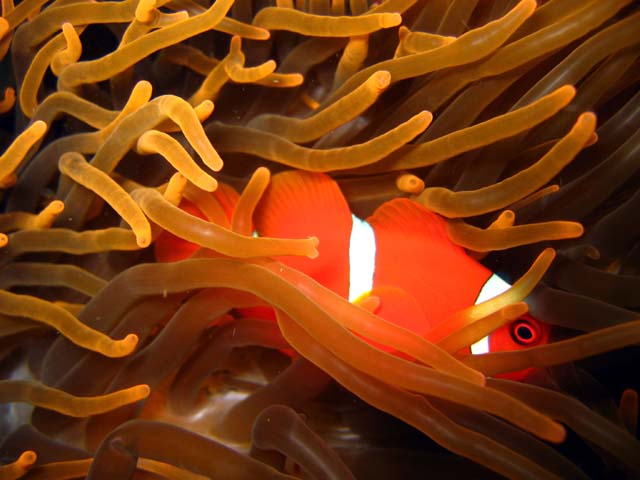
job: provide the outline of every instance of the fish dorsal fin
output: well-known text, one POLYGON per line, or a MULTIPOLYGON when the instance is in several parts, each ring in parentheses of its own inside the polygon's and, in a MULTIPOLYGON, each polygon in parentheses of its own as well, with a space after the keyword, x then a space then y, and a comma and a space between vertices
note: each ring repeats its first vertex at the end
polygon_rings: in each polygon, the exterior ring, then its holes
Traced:
POLYGON ((349 241, 352 222, 350 208, 336 182, 330 176, 320 173, 297 171, 288 171, 274 175, 258 206, 254 215, 256 230, 260 236, 282 238, 307 238, 313 236, 319 238, 318 257, 312 260, 305 257, 286 256, 277 258, 287 265, 303 272, 342 296, 347 297, 349 280, 349 241))
POLYGON ((378 207, 368 221, 376 224, 379 229, 388 229, 402 235, 411 235, 418 236, 427 241, 440 243, 441 242, 451 243, 446 232, 446 224, 444 219, 440 216, 428 210, 410 199, 404 198, 397 198, 384 203, 378 207))
POLYGON ((480 290, 491 274, 489 270, 467 255, 463 248, 452 243, 446 232, 446 224, 444 219, 409 199, 401 198, 389 201, 380 206, 368 220, 375 232, 377 249, 374 285, 395 285, 404 290, 418 300, 423 310, 427 322, 432 328, 453 313, 474 304, 480 290))

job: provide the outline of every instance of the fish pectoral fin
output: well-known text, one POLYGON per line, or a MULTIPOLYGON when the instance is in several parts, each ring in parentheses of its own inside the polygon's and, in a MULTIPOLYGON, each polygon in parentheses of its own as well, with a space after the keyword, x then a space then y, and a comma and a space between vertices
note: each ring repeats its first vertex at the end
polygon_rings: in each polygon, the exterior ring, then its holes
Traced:
POLYGON ((367 300, 370 304, 373 303, 372 298, 376 299, 377 307, 374 313, 384 319, 401 327, 411 331, 416 334, 422 336, 429 330, 425 314, 420 304, 415 297, 400 287, 389 285, 375 286, 362 301, 367 300))
POLYGON ((380 298, 375 295, 371 295, 370 291, 361 295, 352 302, 353 304, 358 306, 372 313, 376 314, 379 308, 380 304, 380 298))

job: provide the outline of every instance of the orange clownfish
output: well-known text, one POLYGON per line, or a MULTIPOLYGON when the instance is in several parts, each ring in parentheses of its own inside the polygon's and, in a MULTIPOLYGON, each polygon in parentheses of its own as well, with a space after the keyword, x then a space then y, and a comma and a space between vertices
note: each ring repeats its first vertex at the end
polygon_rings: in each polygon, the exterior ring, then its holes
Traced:
MULTIPOLYGON (((333 291, 353 302, 366 295, 376 295, 380 300, 377 315, 423 336, 451 315, 470 306, 487 300, 507 290, 510 285, 467 254, 463 248, 451 242, 446 234, 445 219, 410 200, 401 197, 384 203, 365 221, 354 216, 336 181, 324 174, 299 171, 288 171, 274 175, 254 214, 255 235, 282 238, 304 238, 315 236, 320 240, 318 258, 292 256, 278 257, 279 261, 306 274, 333 291)), ((499 351, 515 350, 548 342, 549 327, 529 315, 525 315, 471 346, 471 353, 476 354, 499 351)), ((174 261, 189 257, 198 248, 166 232, 157 239, 155 246, 156 258, 160 261, 174 261)), ((226 192, 215 192, 230 219, 237 196, 226 192)), ((204 219, 195 205, 186 203, 180 207, 204 219)), ((513 379, 523 379, 528 371, 504 375, 513 379)))

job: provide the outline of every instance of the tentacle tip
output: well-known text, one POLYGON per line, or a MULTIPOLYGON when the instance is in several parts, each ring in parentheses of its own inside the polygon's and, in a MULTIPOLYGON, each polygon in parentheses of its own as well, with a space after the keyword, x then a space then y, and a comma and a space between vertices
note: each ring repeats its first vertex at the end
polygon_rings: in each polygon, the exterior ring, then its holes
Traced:
POLYGON ((70 157, 68 152, 61 155, 58 160, 58 170, 62 173, 63 173, 62 169, 68 168, 68 167, 71 163, 71 157, 70 157))
POLYGON ((16 184, 17 180, 17 175, 13 172, 0 179, 0 189, 6 189, 12 187, 16 184))
POLYGON ((145 384, 140 384, 142 385, 138 385, 135 387, 135 394, 136 398, 141 399, 139 400, 144 399, 148 397, 151 393, 151 389, 149 385, 145 384))
POLYGON ((43 135, 47 131, 48 127, 47 123, 41 120, 37 120, 32 124, 31 128, 33 133, 39 137, 43 135))
POLYGON ((397 189, 405 193, 408 193, 416 195, 420 194, 425 189, 425 185, 424 181, 415 175, 407 173, 405 173, 398 176, 396 180, 396 185, 397 189))
POLYGON ((433 118, 433 116, 432 112, 425 110, 418 114, 421 121, 425 123, 425 126, 428 126, 431 122, 433 118))
POLYGON ((134 351, 138 343, 139 339, 136 334, 128 334, 123 340, 117 341, 120 345, 121 350, 120 351, 122 357, 128 355, 134 351))
POLYGON ((389 28, 397 26, 402 23, 402 18, 400 14, 396 13, 383 13, 380 22, 382 28, 389 28))
POLYGON ((148 91, 150 95, 152 89, 152 85, 149 81, 145 80, 140 80, 135 84, 134 89, 143 89, 143 91, 148 91))
POLYGON ((590 259, 595 260, 599 260, 601 256, 599 249, 592 245, 590 245, 587 250, 585 256, 590 259))
POLYGON ((20 456, 18 461, 23 468, 26 468, 32 466, 36 461, 38 457, 36 452, 32 450, 28 450, 23 452, 20 456))
POLYGON ((635 402, 637 402, 638 398, 638 393, 635 389, 631 388, 627 388, 623 391, 622 396, 627 397, 631 400, 635 402))
POLYGON ((525 12, 529 15, 533 13, 537 7, 537 3, 536 0, 523 0, 515 7, 517 8, 519 7, 525 12))
POLYGON ((572 226, 571 234, 571 238, 577 238, 581 237, 584 233, 584 229, 583 225, 577 222, 575 222, 572 226))
POLYGON ((232 47, 230 48, 235 49, 240 49, 242 45, 242 37, 239 35, 233 35, 230 42, 232 47))
POLYGON ((556 92, 556 94, 563 98, 567 103, 572 100, 575 96, 577 91, 575 87, 575 86, 567 84, 559 88, 556 92))
POLYGON ((486 377, 483 373, 479 372, 475 372, 472 378, 473 382, 480 386, 486 386, 486 377))
POLYGON ((206 99, 194 107, 194 111, 195 109, 201 122, 207 119, 213 112, 215 107, 214 103, 210 99, 206 99))
POLYGON ((566 428, 560 424, 554 422, 554 428, 550 430, 546 438, 550 443, 560 444, 564 442, 567 436, 566 428))
POLYGON ((217 172, 221 171, 224 165, 222 159, 218 159, 214 162, 212 162, 212 164, 210 168, 215 172, 217 172))
POLYGON ((318 247, 319 243, 319 239, 317 237, 313 236, 314 237, 309 237, 309 239, 311 246, 312 247, 310 252, 307 256, 309 257, 307 258, 313 259, 317 258, 319 255, 318 247))
POLYGON ((207 176, 209 178, 207 178, 198 185, 203 190, 207 192, 214 192, 218 187, 218 182, 214 178, 207 176))
POLYGON ((291 81, 291 86, 293 87, 301 85, 304 83, 305 78, 302 74, 297 73, 289 74, 289 75, 292 80, 291 81))
POLYGON ((149 234, 137 235, 136 238, 136 243, 140 248, 144 248, 148 247, 151 243, 151 235, 149 231, 149 234))
POLYGON ((577 124, 588 130, 594 130, 596 126, 597 118, 595 112, 585 112, 579 116, 577 120, 577 124))
POLYGON ((547 248, 546 247, 540 255, 543 256, 543 255, 551 261, 552 260, 556 257, 556 250, 550 247, 547 248))
POLYGON ((57 214, 61 213, 64 209, 64 202, 60 200, 53 200, 48 206, 49 210, 50 209, 51 213, 57 214))
POLYGON ((376 88, 380 90, 384 90, 390 85, 391 81, 391 73, 386 70, 381 70, 374 73, 371 77, 375 83, 376 88))
POLYGON ((599 138, 596 132, 594 131, 591 135, 587 142, 584 146, 587 147, 595 144, 598 142, 598 138, 599 138))
POLYGON ((258 27, 254 27, 260 31, 256 31, 256 34, 255 39, 258 40, 268 40, 270 37, 270 31, 266 29, 258 27))

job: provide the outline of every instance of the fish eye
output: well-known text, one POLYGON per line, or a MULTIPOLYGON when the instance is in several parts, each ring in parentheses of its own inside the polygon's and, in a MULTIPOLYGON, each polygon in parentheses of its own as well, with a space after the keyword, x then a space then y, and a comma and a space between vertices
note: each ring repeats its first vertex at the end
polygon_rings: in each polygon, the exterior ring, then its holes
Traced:
POLYGON ((522 346, 530 346, 535 344, 539 341, 541 332, 539 327, 529 320, 520 318, 511 324, 510 331, 513 341, 522 346))

